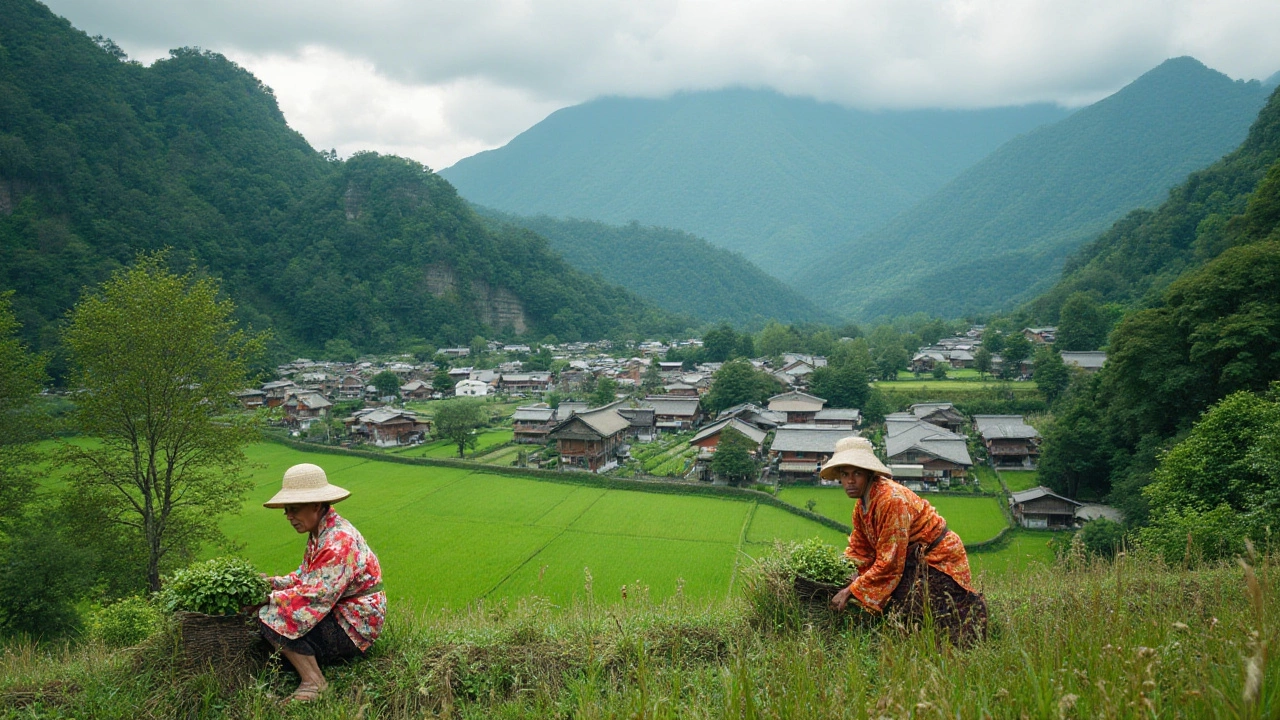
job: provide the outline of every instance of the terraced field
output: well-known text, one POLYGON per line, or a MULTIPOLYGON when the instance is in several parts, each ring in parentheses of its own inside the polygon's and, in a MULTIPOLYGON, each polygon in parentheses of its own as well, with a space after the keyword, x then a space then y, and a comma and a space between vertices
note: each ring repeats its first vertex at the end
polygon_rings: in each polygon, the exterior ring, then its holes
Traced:
MULTIPOLYGON (((995 537, 1007 524, 998 499, 993 497, 972 497, 926 494, 926 498, 946 520, 950 529, 954 531, 967 543, 977 543, 995 537)), ((802 508, 807 508, 809 500, 814 500, 813 512, 849 524, 854 504, 839 487, 792 486, 783 489, 778 497, 784 501, 802 508)))
POLYGON ((1010 492, 1016 492, 1033 488, 1039 486, 1038 475, 1037 471, 1013 471, 1001 470, 1000 475, 1010 492))
MULTIPOLYGON (((428 443, 401 451, 400 454, 410 457, 423 457, 440 459, 457 458, 457 446, 447 440, 435 440, 428 443)), ((484 454, 487 450, 512 441, 513 431, 509 429, 490 429, 480 431, 477 435, 477 442, 475 448, 468 451, 468 457, 474 457, 484 454)))

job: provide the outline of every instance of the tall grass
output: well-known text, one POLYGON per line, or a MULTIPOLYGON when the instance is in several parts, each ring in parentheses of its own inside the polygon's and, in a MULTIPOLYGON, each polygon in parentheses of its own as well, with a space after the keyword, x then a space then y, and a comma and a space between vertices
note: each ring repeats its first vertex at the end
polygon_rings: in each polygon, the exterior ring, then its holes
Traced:
POLYGON ((450 614, 394 616, 369 659, 327 671, 333 684, 323 700, 306 710, 276 708, 271 696, 287 694, 297 679, 277 669, 264 673, 256 685, 225 697, 205 678, 178 679, 163 665, 141 663, 128 651, 112 652, 93 644, 41 646, 11 642, 0 655, 0 715, 7 717, 264 717, 353 718, 490 717, 899 718, 1268 718, 1280 715, 1280 671, 1271 657, 1277 625, 1275 557, 1194 570, 1166 566, 1154 559, 1124 554, 1111 564, 1072 557, 1059 566, 990 578, 984 588, 993 616, 989 640, 967 651, 951 648, 926 631, 908 635, 901 627, 857 615, 841 618, 794 602, 776 559, 752 567, 742 599, 714 605, 691 603, 678 596, 659 605, 648 601, 644 587, 630 587, 619 604, 558 607, 538 598, 476 606, 450 614))

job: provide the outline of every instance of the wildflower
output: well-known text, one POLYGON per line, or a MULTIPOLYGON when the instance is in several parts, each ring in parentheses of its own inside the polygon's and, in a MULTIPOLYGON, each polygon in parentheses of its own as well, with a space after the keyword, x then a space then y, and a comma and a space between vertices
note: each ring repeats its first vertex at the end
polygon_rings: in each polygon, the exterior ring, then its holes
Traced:
POLYGON ((1059 718, 1065 720, 1074 708, 1078 699, 1077 695, 1068 693, 1062 696, 1058 703, 1058 710, 1059 718))
POLYGON ((1189 626, 1187 624, 1180 622, 1174 622, 1172 625, 1173 629, 1180 631, 1184 631, 1189 630, 1189 626))

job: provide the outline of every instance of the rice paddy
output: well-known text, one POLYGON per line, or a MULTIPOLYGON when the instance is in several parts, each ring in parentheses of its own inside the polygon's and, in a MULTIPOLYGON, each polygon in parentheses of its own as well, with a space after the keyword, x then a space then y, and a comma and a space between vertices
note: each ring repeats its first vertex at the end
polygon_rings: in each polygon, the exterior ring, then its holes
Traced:
POLYGON ((1023 471, 1001 470, 998 473, 1010 492, 1016 492, 1033 488, 1039 486, 1038 475, 1037 471, 1023 471))
MULTIPOLYGON (((924 496, 946 520, 950 529, 954 531, 967 543, 972 544, 993 538, 1008 525, 997 498, 976 496, 972 497, 931 494, 924 496)), ((793 486, 782 489, 778 497, 787 503, 806 509, 810 500, 815 501, 811 511, 848 524, 854 504, 839 487, 793 486)))

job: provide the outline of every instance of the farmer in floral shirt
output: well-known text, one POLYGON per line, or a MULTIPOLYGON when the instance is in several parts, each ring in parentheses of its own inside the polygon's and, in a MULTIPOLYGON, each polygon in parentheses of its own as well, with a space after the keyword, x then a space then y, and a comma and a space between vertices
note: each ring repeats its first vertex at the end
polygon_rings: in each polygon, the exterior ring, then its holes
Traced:
POLYGON ((283 508, 287 519, 298 533, 309 534, 302 565, 287 576, 268 578, 272 590, 259 613, 261 633, 298 671, 302 681, 290 701, 314 701, 328 684, 318 664, 361 658, 381 632, 387 605, 378 561, 359 532, 330 506, 349 497, 350 492, 328 483, 324 470, 312 463, 292 466, 284 475, 282 490, 264 505, 269 508, 283 508))
POLYGON ((872 614, 895 613, 904 619, 908 628, 922 624, 926 608, 932 615, 935 626, 959 646, 985 637, 987 618, 985 599, 974 589, 964 544, 928 502, 892 479, 891 471, 875 457, 870 441, 858 436, 840 439, 834 455, 821 469, 823 479, 839 479, 847 495, 857 501, 852 514, 852 531, 845 554, 859 571, 849 586, 838 592, 831 602, 835 609, 844 610, 850 599, 872 614))

